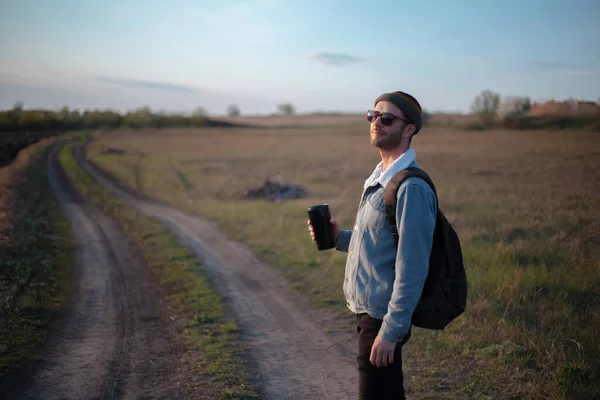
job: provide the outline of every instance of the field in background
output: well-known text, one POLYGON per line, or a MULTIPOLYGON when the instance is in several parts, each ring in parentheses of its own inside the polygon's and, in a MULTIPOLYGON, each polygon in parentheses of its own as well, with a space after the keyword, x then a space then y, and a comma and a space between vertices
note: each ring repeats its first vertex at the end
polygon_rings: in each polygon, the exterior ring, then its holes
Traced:
MULTIPOLYGON (((462 398, 588 398, 600 392, 600 350, 597 338, 600 334, 600 135, 586 132, 502 131, 481 132, 426 128, 413 141, 419 163, 427 170, 438 187, 441 207, 461 236, 470 287, 468 311, 442 333, 415 329, 407 350, 426 367, 415 374, 407 363, 407 386, 416 398, 462 398)), ((306 231, 306 206, 327 201, 344 228, 352 225, 363 183, 379 160, 378 152, 369 145, 366 122, 350 120, 343 126, 300 128, 157 130, 106 132, 89 146, 88 157, 139 191, 216 222, 230 237, 247 243, 259 256, 287 274, 293 289, 314 300, 314 305, 338 308, 341 318, 347 318, 342 291, 345 255, 334 251, 317 252, 306 231), (305 185, 311 197, 279 203, 243 199, 245 191, 277 176, 291 183, 305 185), (126 150, 124 155, 100 154, 108 146, 126 150)))
MULTIPOLYGON (((358 126, 365 125, 366 117, 366 111, 362 114, 353 114, 297 115, 247 116, 243 115, 217 118, 212 119, 229 123, 252 126, 273 127, 309 126, 313 127, 338 125, 351 126, 358 126)), ((430 125, 463 126, 479 122, 477 116, 469 114, 440 114, 431 114, 430 125)))

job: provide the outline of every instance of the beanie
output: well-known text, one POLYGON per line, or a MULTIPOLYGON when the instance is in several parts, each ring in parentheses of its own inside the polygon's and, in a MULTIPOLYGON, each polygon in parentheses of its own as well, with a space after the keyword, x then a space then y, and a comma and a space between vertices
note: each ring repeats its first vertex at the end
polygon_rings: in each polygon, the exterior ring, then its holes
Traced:
POLYGON ((419 103, 414 97, 407 93, 399 91, 393 91, 395 92, 385 93, 379 96, 375 101, 375 105, 381 101, 386 101, 390 102, 399 108, 408 117, 409 121, 415 124, 416 126, 415 134, 419 132, 422 126, 422 109, 419 103))

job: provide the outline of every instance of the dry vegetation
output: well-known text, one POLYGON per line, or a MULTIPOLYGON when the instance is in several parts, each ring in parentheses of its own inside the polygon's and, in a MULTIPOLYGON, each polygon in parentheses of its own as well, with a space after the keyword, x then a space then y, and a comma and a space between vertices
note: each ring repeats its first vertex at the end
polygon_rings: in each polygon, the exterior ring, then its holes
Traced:
POLYGON ((313 126, 319 126, 340 125, 338 124, 349 125, 360 124, 364 122, 365 118, 364 114, 348 114, 344 115, 291 115, 253 116, 251 115, 247 116, 243 115, 218 118, 212 118, 215 120, 224 121, 229 123, 242 125, 270 127, 313 126))
POLYGON ((52 327, 58 322, 69 291, 73 249, 69 242, 69 230, 53 195, 46 177, 43 152, 51 140, 46 139, 20 152, 14 162, 0 169, 0 382, 19 365, 29 360, 36 359, 52 327))
POLYGON ((177 335, 171 339, 178 353, 171 357, 177 358, 179 367, 168 371, 170 381, 185 389, 187 398, 251 399, 256 398, 256 390, 250 383, 239 341, 239 329, 226 313, 221 296, 211 288, 201 266, 190 251, 176 242, 176 238, 155 220, 139 213, 133 208, 104 189, 82 170, 73 153, 74 141, 61 149, 60 162, 75 189, 107 215, 115 220, 134 245, 135 250, 140 252, 153 276, 160 285, 161 292, 152 294, 161 297, 161 302, 169 317, 169 324, 177 335))
MULTIPOLYGON (((410 358, 407 362, 407 388, 414 398, 588 398, 600 394, 599 349, 600 321, 600 135, 582 132, 503 131, 475 132, 429 128, 418 135, 413 144, 419 161, 437 183, 441 207, 454 224, 462 240, 470 287, 468 311, 443 333, 416 330, 406 350, 410 358)), ((378 154, 368 143, 366 122, 350 121, 350 125, 303 129, 209 129, 103 133, 89 149, 90 158, 141 192, 213 220, 234 238, 248 243, 258 255, 286 273, 294 289, 314 299, 315 306, 337 307, 342 317, 347 318, 341 289, 345 256, 335 252, 317 252, 306 231, 306 206, 327 201, 344 228, 352 225, 363 182, 378 161, 378 154), (278 175, 293 183, 305 185, 311 197, 277 204, 242 198, 246 190, 278 175), (101 155, 101 151, 106 145, 127 150, 126 155, 101 155)))

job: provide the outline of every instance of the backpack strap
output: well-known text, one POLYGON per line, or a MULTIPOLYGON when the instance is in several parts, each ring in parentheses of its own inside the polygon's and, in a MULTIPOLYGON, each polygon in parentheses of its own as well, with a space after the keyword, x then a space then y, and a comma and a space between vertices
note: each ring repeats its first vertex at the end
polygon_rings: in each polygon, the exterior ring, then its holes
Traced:
POLYGON ((396 221, 397 201, 397 193, 400 186, 407 178, 416 177, 423 179, 430 187, 437 199, 437 193, 432 180, 421 168, 410 167, 402 170, 392 177, 392 178, 385 188, 383 197, 386 216, 391 226, 392 234, 397 244, 399 237, 396 221))

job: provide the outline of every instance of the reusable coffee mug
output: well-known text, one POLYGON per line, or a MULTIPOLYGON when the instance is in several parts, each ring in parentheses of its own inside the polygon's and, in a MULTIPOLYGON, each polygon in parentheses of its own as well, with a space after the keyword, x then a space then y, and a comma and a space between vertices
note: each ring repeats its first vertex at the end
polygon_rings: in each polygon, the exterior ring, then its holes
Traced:
POLYGON ((323 204, 317 205, 308 208, 308 215, 314 231, 316 243, 318 250, 327 250, 335 247, 334 226, 329 222, 331 218, 331 213, 329 204, 323 204))

